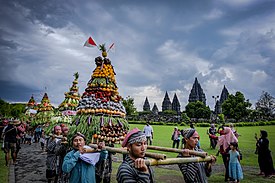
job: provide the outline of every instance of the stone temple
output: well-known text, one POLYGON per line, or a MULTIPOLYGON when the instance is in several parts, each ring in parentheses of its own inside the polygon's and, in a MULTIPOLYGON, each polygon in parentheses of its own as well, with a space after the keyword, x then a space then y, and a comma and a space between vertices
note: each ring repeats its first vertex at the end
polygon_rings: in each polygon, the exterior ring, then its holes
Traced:
POLYGON ((203 102, 206 106, 206 98, 202 88, 201 87, 201 86, 198 81, 196 77, 195 80, 195 81, 193 85, 193 86, 189 95, 189 100, 187 101, 192 102, 200 101, 203 102))

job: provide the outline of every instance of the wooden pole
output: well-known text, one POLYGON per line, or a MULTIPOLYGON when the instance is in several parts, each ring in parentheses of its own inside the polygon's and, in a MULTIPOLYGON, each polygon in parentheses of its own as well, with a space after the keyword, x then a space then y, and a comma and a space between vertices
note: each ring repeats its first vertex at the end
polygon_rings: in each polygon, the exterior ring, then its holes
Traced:
MULTIPOLYGON (((183 150, 181 149, 170 148, 155 146, 147 146, 147 149, 162 151, 168 152, 183 153, 183 150)), ((189 154, 192 155, 198 156, 204 158, 207 156, 207 152, 201 152, 197 151, 189 150, 189 154)))
POLYGON ((178 158, 168 158, 164 160, 159 160, 153 159, 147 160, 145 161, 146 165, 154 166, 161 165, 179 164, 186 163, 203 162, 206 162, 211 161, 211 156, 207 156, 204 158, 198 157, 194 157, 178 158))
MULTIPOLYGON (((127 154, 128 154, 128 151, 124 148, 116 148, 105 146, 105 150, 116 153, 127 154)), ((157 159, 157 160, 162 159, 162 160, 166 159, 166 155, 164 154, 154 153, 146 152, 145 155, 147 157, 157 159)), ((95 144, 89 144, 90 147, 97 149, 98 146, 95 144)))

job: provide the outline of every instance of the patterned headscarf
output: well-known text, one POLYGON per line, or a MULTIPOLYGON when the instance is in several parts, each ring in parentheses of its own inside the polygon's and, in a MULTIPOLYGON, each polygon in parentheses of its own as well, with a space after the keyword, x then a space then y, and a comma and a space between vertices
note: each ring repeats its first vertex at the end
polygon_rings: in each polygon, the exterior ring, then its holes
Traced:
POLYGON ((86 143, 86 139, 85 135, 81 134, 83 133, 77 132, 72 138, 72 143, 74 139, 75 138, 79 136, 83 138, 86 143))
POLYGON ((186 141, 185 143, 185 138, 189 139, 195 132, 196 130, 192 128, 187 128, 189 129, 185 129, 181 131, 183 138, 183 142, 185 145, 186 141))
POLYGON ((129 144, 134 144, 134 143, 146 141, 146 137, 144 133, 137 128, 135 128, 129 132, 126 136, 122 144, 122 147, 126 147, 129 144))
POLYGON ((218 141, 217 146, 219 146, 223 145, 224 152, 225 150, 226 152, 226 150, 229 146, 231 142, 235 142, 238 143, 238 140, 232 131, 231 128, 227 127, 224 127, 224 135, 222 135, 218 137, 218 141))

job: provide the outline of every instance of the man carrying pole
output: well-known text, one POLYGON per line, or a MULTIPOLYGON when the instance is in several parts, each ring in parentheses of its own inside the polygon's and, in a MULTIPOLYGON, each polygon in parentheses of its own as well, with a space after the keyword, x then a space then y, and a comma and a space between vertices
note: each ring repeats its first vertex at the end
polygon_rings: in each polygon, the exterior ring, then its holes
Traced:
MULTIPOLYGON (((188 183, 200 182, 201 183, 207 183, 207 177, 209 177, 211 172, 211 166, 216 160, 215 156, 210 155, 211 160, 207 162, 199 162, 185 163, 179 164, 180 171, 181 171, 184 177, 185 182, 188 183)), ((182 131, 183 141, 184 146, 183 150, 184 151, 177 156, 181 158, 186 157, 192 157, 191 153, 188 152, 191 151, 203 151, 200 149, 198 149, 197 144, 199 140, 199 135, 198 133, 195 129, 189 128, 182 131)))
POLYGON ((118 183, 125 183, 123 182, 132 183, 130 182, 137 183, 135 182, 144 183, 152 183, 154 182, 153 177, 153 173, 151 167, 146 165, 145 162, 145 154, 147 147, 146 137, 144 133, 137 128, 135 128, 129 132, 126 136, 122 144, 122 147, 127 147, 127 152, 128 150, 129 154, 126 154, 124 160, 120 166, 117 173, 117 178, 118 183))

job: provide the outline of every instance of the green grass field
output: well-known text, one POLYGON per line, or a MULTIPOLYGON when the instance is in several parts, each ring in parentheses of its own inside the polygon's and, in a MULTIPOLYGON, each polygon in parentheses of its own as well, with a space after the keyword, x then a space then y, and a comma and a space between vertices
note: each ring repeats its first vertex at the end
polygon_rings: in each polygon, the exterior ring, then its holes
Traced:
MULTIPOLYGON (((256 126, 254 127, 241 127, 235 128, 241 136, 239 138, 239 149, 242 151, 243 155, 242 165, 249 166, 258 166, 257 157, 256 153, 254 155, 256 141, 254 137, 255 133, 259 134, 261 129, 268 131, 268 138, 270 142, 269 146, 272 152, 273 157, 275 157, 275 126, 256 126)), ((153 145, 158 146, 168 147, 172 147, 171 135, 173 131, 174 126, 153 126, 154 134, 153 145)), ((217 151, 210 148, 209 138, 206 132, 208 128, 204 127, 195 127, 200 136, 200 140, 201 148, 209 154, 216 155, 217 151)), ((142 130, 145 125, 130 125, 131 129, 136 127, 142 130)), ((168 157, 175 157, 175 153, 166 153, 168 157)), ((222 160, 221 162, 218 156, 217 164, 222 164, 222 160)), ((189 127, 180 127, 180 129, 187 128, 189 127)))
MULTIPOLYGON (((1 149, 0 156, 0 182, 3 183, 8 183, 8 167, 5 166, 5 155, 3 151, 1 149)), ((0 143, 0 144, 2 148, 2 143, 0 143)))
MULTIPOLYGON (((242 152, 243 156, 243 160, 240 161, 243 167, 244 178, 241 182, 253 183, 266 182, 275 182, 275 178, 271 179, 256 176, 257 173, 259 173, 257 158, 258 158, 255 153, 255 147, 256 141, 254 137, 256 132, 259 136, 260 130, 266 130, 268 133, 268 138, 270 142, 270 148, 272 152, 272 156, 275 157, 275 126, 257 126, 253 127, 241 127, 235 128, 241 136, 239 138, 239 147, 242 152)), ((157 146, 170 147, 172 146, 171 135, 175 126, 159 126, 153 126, 154 134, 153 145, 157 146)), ((158 182, 172 182, 174 183, 182 181, 182 174, 178 171, 155 167, 155 177, 158 182), (169 178, 164 178, 166 176, 169 178)), ((200 135, 200 140, 201 148, 209 154, 216 155, 217 151, 210 148, 209 138, 206 132, 208 128, 204 127, 196 127, 196 129, 200 135)), ((224 181, 224 171, 215 171, 208 180, 214 183, 219 183, 224 181)), ((215 166, 223 167, 221 156, 218 156, 215 166)), ((145 125, 139 125, 134 124, 130 125, 131 130, 136 127, 142 130, 145 125)), ((177 156, 177 154, 173 153, 165 153, 169 159, 177 156)), ((114 168, 112 182, 115 182, 115 176, 117 168, 114 168)), ((189 127, 178 127, 181 129, 189 127)), ((162 151, 158 153, 163 153, 162 151)))

